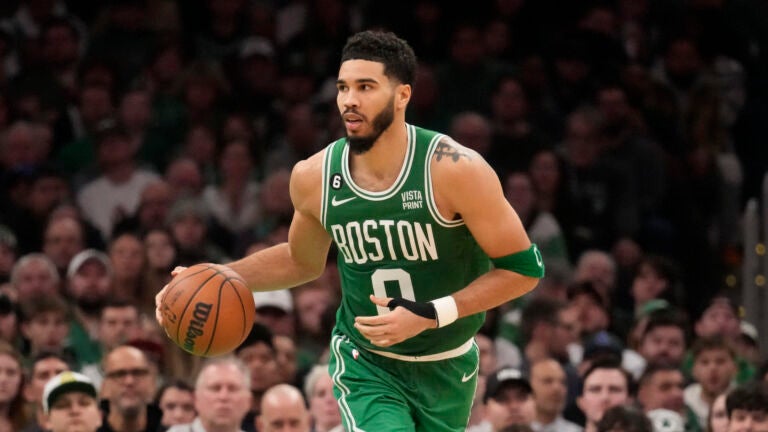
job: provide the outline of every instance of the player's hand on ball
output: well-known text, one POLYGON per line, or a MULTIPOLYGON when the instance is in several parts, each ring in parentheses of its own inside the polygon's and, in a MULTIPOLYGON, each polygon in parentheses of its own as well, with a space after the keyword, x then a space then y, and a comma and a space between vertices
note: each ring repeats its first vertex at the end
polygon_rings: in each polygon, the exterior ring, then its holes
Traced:
MULTIPOLYGON (((434 319, 422 317, 403 307, 398 306, 389 313, 381 315, 355 318, 355 328, 367 339, 373 344, 378 346, 385 347, 391 346, 406 340, 423 332, 424 330, 437 327, 434 319)), ((372 302, 378 306, 387 307, 392 299, 377 297, 371 295, 370 298, 372 302)))
MULTIPOLYGON (((161 312, 161 308, 162 300, 168 288, 168 283, 155 295, 156 313, 156 319, 162 328, 163 326, 163 317, 161 312)), ((177 266, 172 270, 171 275, 173 277, 177 276, 177 275, 187 268, 182 266, 177 266)))

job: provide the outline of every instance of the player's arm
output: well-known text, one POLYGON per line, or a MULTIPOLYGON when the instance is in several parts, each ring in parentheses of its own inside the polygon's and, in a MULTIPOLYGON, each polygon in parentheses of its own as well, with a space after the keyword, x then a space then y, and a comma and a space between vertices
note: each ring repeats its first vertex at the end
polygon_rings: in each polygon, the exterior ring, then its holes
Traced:
MULTIPOLYGON (((262 291, 279 289, 292 287, 317 278, 324 270, 331 239, 318 220, 321 193, 322 161, 322 153, 318 153, 307 160, 298 163, 293 170, 290 183, 290 192, 295 211, 289 231, 289 241, 254 253, 227 265, 241 275, 251 290, 262 291)), ((162 324, 163 320, 160 308, 167 286, 155 295, 157 321, 162 324)), ((173 273, 174 277, 181 269, 177 268, 173 273)))
POLYGON ((228 265, 242 276, 251 289, 257 291, 273 290, 292 287, 317 278, 324 271, 331 238, 318 220, 320 203, 321 185, 322 152, 305 161, 299 162, 293 169, 290 184, 290 193, 295 210, 289 231, 288 242, 258 251, 228 265))
POLYGON ((390 346, 414 336, 427 329, 449 324, 453 320, 490 309, 529 292, 537 285, 538 278, 525 275, 511 269, 509 263, 526 263, 541 267, 537 270, 544 271, 538 255, 538 260, 530 254, 536 254, 518 216, 504 196, 497 174, 476 152, 469 150, 446 137, 436 150, 432 164, 432 176, 437 204, 442 214, 450 219, 455 215, 460 215, 480 246, 492 259, 496 258, 497 267, 450 296, 427 303, 413 302, 403 299, 380 298, 371 296, 371 301, 379 306, 389 307, 394 310, 389 314, 356 318, 355 327, 374 344, 381 346, 390 346))
POLYGON ((538 282, 538 277, 520 274, 544 272, 539 253, 531 247, 531 243, 519 217, 504 196, 500 182, 496 173, 479 154, 445 138, 442 144, 445 151, 463 153, 466 157, 436 159, 433 163, 434 183, 438 186, 436 191, 448 214, 459 214, 477 242, 491 259, 497 259, 494 269, 480 277, 466 287, 452 295, 460 318, 493 308, 531 291, 538 282))

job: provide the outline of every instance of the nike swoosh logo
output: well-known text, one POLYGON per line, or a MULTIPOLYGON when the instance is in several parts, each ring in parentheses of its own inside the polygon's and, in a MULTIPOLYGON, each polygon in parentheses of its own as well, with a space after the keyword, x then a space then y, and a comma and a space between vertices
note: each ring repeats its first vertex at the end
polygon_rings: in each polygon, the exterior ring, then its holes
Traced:
POLYGON ((461 381, 463 383, 464 383, 468 381, 477 373, 479 368, 479 363, 478 365, 474 371, 470 374, 469 375, 463 374, 461 381))
POLYGON ((331 203, 333 207, 338 206, 353 200, 357 198, 355 196, 339 200, 338 201, 336 196, 333 196, 331 203))

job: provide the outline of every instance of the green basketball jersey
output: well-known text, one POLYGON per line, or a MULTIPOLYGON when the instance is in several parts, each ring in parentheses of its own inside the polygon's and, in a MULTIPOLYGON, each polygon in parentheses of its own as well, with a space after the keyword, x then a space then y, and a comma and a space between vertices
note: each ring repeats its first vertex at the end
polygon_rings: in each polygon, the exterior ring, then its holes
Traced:
POLYGON ((447 220, 439 214, 434 200, 430 170, 430 161, 438 142, 444 136, 435 132, 408 125, 408 146, 403 166, 397 179, 388 190, 373 192, 365 190, 354 184, 349 168, 349 149, 344 138, 329 144, 324 155, 321 222, 333 238, 338 250, 338 264, 343 296, 337 315, 336 329, 364 348, 411 356, 420 356, 441 353, 458 347, 473 337, 484 321, 484 312, 465 317, 444 328, 428 330, 408 340, 388 348, 374 346, 353 327, 355 316, 370 316, 389 312, 388 308, 375 306, 369 299, 370 294, 380 297, 401 297, 422 303, 449 295, 463 288, 491 267, 488 257, 479 247, 462 220, 447 220))

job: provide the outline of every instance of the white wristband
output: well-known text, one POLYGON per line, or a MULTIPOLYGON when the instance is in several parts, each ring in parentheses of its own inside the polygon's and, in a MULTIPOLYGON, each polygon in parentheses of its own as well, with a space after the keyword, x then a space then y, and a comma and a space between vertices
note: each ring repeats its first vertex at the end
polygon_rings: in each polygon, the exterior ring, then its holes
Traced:
POLYGON ((444 327, 456 321, 458 317, 458 312, 457 305, 454 298, 450 295, 431 301, 435 309, 438 329, 444 327))

